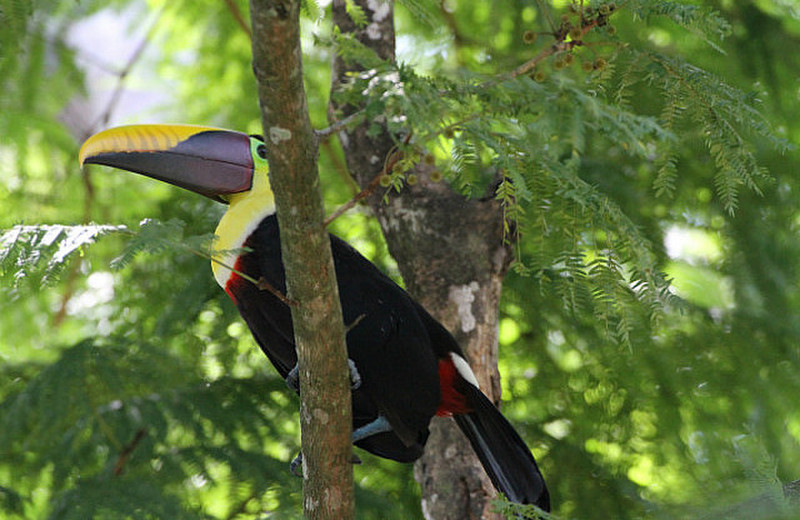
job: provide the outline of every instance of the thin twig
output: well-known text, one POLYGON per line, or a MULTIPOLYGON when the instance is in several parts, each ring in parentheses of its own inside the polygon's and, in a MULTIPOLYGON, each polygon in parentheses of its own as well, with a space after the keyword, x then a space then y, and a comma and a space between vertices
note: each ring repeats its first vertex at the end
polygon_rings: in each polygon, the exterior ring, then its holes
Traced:
POLYGON ((323 221, 323 226, 326 227, 333 221, 352 208, 359 202, 371 194, 375 190, 378 185, 380 180, 384 173, 382 170, 381 172, 374 177, 366 188, 360 191, 347 202, 340 206, 323 221))
POLYGON ((550 27, 551 31, 555 31, 555 25, 549 10, 542 0, 537 0, 537 3, 539 6, 540 11, 544 13, 546 19, 550 27))
MULTIPOLYGON (((117 71, 112 71, 109 66, 104 66, 92 55, 86 54, 84 58, 117 77, 117 82, 110 98, 94 125, 88 127, 86 138, 97 129, 107 125, 123 93, 125 81, 132 69, 140 59, 150 40, 157 23, 161 16, 161 11, 153 21, 145 35, 135 48, 133 53, 123 67, 117 71)), ((78 263, 73 263, 70 269, 65 290, 62 295, 58 310, 53 319, 53 326, 58 328, 66 317, 68 304, 74 295, 75 283, 80 266, 78 263)), ((85 193, 83 223, 91 222, 91 214, 95 199, 95 189, 92 181, 91 170, 87 168, 82 168, 82 177, 85 193)))
POLYGON ((581 31, 581 37, 577 39, 568 41, 562 40, 558 40, 552 45, 541 50, 538 55, 509 72, 498 75, 480 84, 478 88, 489 88, 501 83, 529 73, 535 69, 543 60, 557 53, 570 51, 576 47, 589 45, 583 41, 583 37, 594 28, 598 26, 598 20, 592 20, 591 22, 580 27, 581 31))
POLYGON ((124 467, 133 451, 134 451, 142 439, 146 436, 147 432, 145 428, 141 428, 136 433, 132 441, 123 448, 118 457, 114 470, 114 475, 119 476, 124 469, 124 467))
POLYGON ((232 0, 223 0, 227 6, 233 17, 237 23, 245 32, 250 40, 252 40, 252 32, 250 27, 246 21, 241 11, 236 3, 232 0))
POLYGON ((256 287, 261 290, 265 290, 270 293, 277 298, 282 302, 288 306, 294 306, 298 305, 298 302, 289 298, 276 288, 269 283, 264 277, 260 277, 256 283, 256 287))
POLYGON ((345 333, 348 333, 357 327, 360 322, 364 319, 366 318, 366 314, 360 314, 359 316, 354 319, 352 323, 346 325, 345 329, 345 333))
POLYGON ((353 195, 357 194, 359 190, 359 187, 350 173, 347 164, 338 154, 329 140, 325 140, 320 143, 320 147, 324 150, 330 160, 333 164, 333 170, 341 177, 343 182, 349 187, 353 195))
MULTIPOLYGON (((188 252, 206 259, 228 270, 254 285, 261 290, 267 290, 278 298, 284 303, 291 306, 297 304, 297 302, 289 298, 271 285, 262 277, 257 279, 229 265, 218 258, 213 254, 187 245, 176 241, 174 245, 188 252)), ((126 228, 118 231, 133 237, 136 233, 132 230, 126 228)))
POLYGON ((263 276, 256 280, 251 276, 226 264, 213 255, 201 251, 182 244, 179 244, 184 248, 193 253, 206 258, 215 263, 229 270, 243 279, 255 285, 260 290, 265 290, 271 293, 288 306, 293 306, 298 305, 296 301, 289 298, 277 289, 272 286, 263 276))
MULTIPOLYGON (((337 209, 323 221, 323 226, 326 227, 337 218, 355 206, 359 202, 373 193, 379 184, 381 178, 390 172, 394 166, 404 154, 394 146, 384 162, 383 168, 370 182, 367 187, 359 192, 348 201, 337 209)), ((410 142, 411 132, 403 139, 406 145, 410 142)))
POLYGON ((343 118, 335 122, 326 128, 318 130, 314 130, 314 134, 317 139, 324 139, 337 132, 354 121, 357 118, 361 116, 365 109, 362 108, 343 118))
MULTIPOLYGON (((75 293, 76 285, 80 271, 81 264, 78 262, 73 262, 70 266, 66 279, 65 287, 59 305, 58 309, 53 318, 52 323, 55 328, 60 327, 67 315, 68 305, 75 293)), ((92 210, 94 206, 95 196, 95 189, 89 168, 83 168, 81 172, 85 197, 84 196, 82 223, 87 225, 92 219, 92 210)))

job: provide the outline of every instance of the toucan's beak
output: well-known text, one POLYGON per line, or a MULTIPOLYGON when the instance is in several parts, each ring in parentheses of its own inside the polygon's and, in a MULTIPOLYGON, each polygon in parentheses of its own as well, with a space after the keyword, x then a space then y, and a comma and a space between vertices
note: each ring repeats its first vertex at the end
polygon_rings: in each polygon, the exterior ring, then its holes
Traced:
POLYGON ((209 127, 182 125, 133 125, 108 129, 92 136, 83 145, 80 151, 80 164, 99 164, 131 171, 175 185, 225 203, 222 196, 245 191, 251 189, 254 167, 250 139, 247 134, 209 127))

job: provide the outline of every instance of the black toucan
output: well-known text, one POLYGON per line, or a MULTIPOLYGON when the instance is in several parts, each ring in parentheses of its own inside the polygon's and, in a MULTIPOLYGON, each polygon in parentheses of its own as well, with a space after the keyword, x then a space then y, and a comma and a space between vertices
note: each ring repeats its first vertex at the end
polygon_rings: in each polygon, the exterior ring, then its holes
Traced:
MULTIPOLYGON (((468 438, 495 487, 514 502, 535 504, 549 511, 549 493, 532 454, 518 434, 482 391, 460 348, 451 334, 408 294, 344 241, 332 235, 330 239, 345 324, 351 324, 346 338, 354 386, 352 393, 354 422, 353 443, 376 455, 408 463, 420 457, 429 433, 428 424, 433 416, 452 416, 468 438)), ((212 269, 216 280, 232 299, 264 352, 284 379, 291 380, 297 361, 290 310, 279 296, 256 286, 251 280, 263 280, 285 295, 285 281, 273 194, 268 179, 267 147, 262 138, 216 128, 180 125, 139 125, 114 128, 96 134, 85 142, 80 152, 81 164, 100 164, 135 172, 187 189, 229 205, 217 228, 212 269)))

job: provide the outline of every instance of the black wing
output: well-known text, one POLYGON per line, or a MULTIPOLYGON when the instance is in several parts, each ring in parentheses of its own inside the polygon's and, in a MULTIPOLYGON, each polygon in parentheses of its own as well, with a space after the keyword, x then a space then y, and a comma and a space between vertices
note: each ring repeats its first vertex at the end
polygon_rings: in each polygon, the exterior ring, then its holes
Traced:
MULTIPOLYGON (((355 250, 338 238, 330 237, 345 324, 350 327, 347 337, 348 352, 362 378, 362 386, 353 392, 354 429, 367 424, 382 414, 388 419, 395 432, 380 434, 360 441, 357 445, 377 455, 401 461, 410 461, 419 457, 428 434, 428 424, 440 401, 437 361, 430 346, 430 341, 415 304, 404 291, 355 250)), ((232 290, 238 308, 261 348, 284 379, 297 361, 290 310, 278 297, 241 278, 232 290)), ((285 277, 281 260, 279 232, 276 218, 272 216, 264 220, 246 242, 249 252, 242 254, 237 262, 237 268, 257 280, 262 278, 277 290, 285 294, 285 277)))

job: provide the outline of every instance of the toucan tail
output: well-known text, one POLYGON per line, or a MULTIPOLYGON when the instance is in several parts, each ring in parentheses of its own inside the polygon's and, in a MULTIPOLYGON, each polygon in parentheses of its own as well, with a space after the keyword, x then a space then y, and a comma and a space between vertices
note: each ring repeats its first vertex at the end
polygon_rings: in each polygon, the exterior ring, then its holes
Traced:
POLYGON ((458 425, 468 438, 473 448, 496 489, 504 494, 510 501, 523 504, 534 504, 546 511, 550 511, 550 497, 543 477, 528 447, 507 420, 487 397, 478 389, 467 383, 468 389, 467 401, 472 408, 471 412, 454 416, 458 425))

